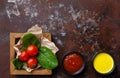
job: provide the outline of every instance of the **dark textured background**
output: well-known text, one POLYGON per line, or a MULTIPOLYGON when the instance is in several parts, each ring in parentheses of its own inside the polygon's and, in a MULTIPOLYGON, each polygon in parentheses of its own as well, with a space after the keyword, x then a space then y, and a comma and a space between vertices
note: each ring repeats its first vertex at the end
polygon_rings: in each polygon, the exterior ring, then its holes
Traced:
POLYGON ((120 0, 23 0, 7 0, 0 0, 0 76, 3 78, 119 78, 120 76, 120 0), (53 70, 53 75, 51 76, 11 76, 9 70, 9 52, 10 52, 9 48, 13 46, 9 46, 9 36, 10 32, 26 32, 28 28, 36 24, 39 24, 42 28, 44 33, 45 32, 51 32, 52 34, 52 39, 60 49, 58 53, 57 52, 57 56, 59 60, 59 65, 57 69, 53 70), (76 76, 70 76, 63 72, 61 63, 62 61, 62 56, 63 56, 65 52, 71 51, 72 50, 80 51, 83 56, 85 57, 86 65, 85 69, 80 75, 76 76), (115 68, 114 72, 110 75, 106 76, 102 76, 102 75, 96 73, 92 67, 92 58, 96 52, 101 52, 104 51, 110 53, 114 58, 116 67, 115 68), (89 28, 86 27, 91 27, 89 28))

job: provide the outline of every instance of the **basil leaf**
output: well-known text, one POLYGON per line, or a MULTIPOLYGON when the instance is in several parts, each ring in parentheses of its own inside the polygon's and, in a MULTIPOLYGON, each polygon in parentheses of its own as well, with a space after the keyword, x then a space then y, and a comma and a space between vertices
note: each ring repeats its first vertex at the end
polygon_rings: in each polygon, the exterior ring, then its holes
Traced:
POLYGON ((15 67, 15 69, 19 69, 18 70, 22 68, 23 64, 18 58, 15 58, 13 61, 13 63, 15 67))
POLYGON ((26 33, 23 37, 22 41, 23 47, 23 48, 21 49, 26 50, 28 46, 33 44, 36 45, 40 50, 40 46, 41 46, 39 41, 35 35, 31 33, 26 33))
POLYGON ((41 47, 40 50, 39 55, 37 57, 38 63, 44 68, 49 69, 53 69, 57 67, 58 65, 58 61, 56 57, 49 48, 48 48, 44 46, 45 47, 41 47))

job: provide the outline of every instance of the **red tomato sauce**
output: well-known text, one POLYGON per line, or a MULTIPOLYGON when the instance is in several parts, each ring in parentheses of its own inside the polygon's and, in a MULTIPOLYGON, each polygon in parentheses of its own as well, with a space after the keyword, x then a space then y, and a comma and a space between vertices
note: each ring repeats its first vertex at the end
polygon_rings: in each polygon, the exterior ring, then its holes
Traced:
POLYGON ((81 69, 83 64, 83 61, 81 56, 75 53, 74 53, 72 54, 71 54, 65 57, 63 64, 66 71, 68 71, 70 73, 74 73, 81 69))

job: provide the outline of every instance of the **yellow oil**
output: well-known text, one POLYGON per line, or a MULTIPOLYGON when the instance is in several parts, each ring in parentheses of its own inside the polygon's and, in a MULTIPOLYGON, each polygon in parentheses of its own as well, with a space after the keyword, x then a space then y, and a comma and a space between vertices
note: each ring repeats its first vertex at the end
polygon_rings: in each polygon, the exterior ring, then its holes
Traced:
POLYGON ((114 60, 113 59, 109 54, 105 53, 100 53, 96 55, 93 62, 94 67, 96 71, 102 74, 106 74, 110 72, 111 72, 114 67, 114 60))

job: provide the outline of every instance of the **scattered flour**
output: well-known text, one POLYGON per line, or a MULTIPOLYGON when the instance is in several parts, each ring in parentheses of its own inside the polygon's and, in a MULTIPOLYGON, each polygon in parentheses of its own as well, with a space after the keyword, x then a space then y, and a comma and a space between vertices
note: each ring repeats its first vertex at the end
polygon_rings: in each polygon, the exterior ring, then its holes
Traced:
MULTIPOLYGON (((42 18, 41 14, 45 13, 40 11, 42 10, 39 7, 39 5, 42 5, 42 1, 38 0, 39 4, 35 4, 31 1, 33 0, 8 0, 8 4, 6 8, 6 11, 8 16, 12 23, 13 22, 14 22, 13 17, 13 15, 17 16, 15 17, 14 18, 21 17, 21 14, 23 14, 24 17, 27 17, 28 22, 33 24, 34 22, 34 18, 37 18, 38 24, 40 24, 44 32, 50 32, 54 35, 57 36, 55 35, 61 36, 56 39, 55 39, 60 46, 63 46, 63 43, 62 38, 67 36, 65 35, 69 33, 66 32, 66 28, 65 26, 69 25, 70 22, 75 22, 75 25, 77 29, 78 30, 80 31, 78 32, 80 37, 85 34, 89 32, 88 31, 93 34, 98 32, 99 28, 97 22, 99 21, 96 21, 95 17, 97 17, 97 14, 94 12, 87 10, 79 10, 76 8, 71 4, 67 6, 66 6, 65 2, 64 4, 62 3, 51 3, 47 0, 46 0, 47 2, 46 6, 45 6, 43 11, 44 11, 48 12, 49 8, 52 12, 48 13, 42 18), (23 9, 21 9, 23 13, 22 13, 20 13, 19 9, 20 7, 23 9), (46 22, 47 20, 47 24, 46 22), (39 18, 41 19, 38 19, 39 18)), ((83 42, 83 40, 84 40, 91 42, 94 36, 88 35, 89 36, 84 39, 80 41, 83 42)), ((76 29, 72 29, 75 30, 72 32, 76 31, 76 29)))
POLYGON ((71 15, 73 20, 76 21, 79 16, 80 18, 80 12, 76 12, 72 5, 70 5, 70 9, 69 12, 71 15))
POLYGON ((31 19, 38 16, 38 10, 36 9, 36 5, 33 5, 31 2, 31 0, 8 0, 8 4, 6 8, 6 11, 8 16, 11 21, 12 21, 12 15, 19 16, 20 16, 20 12, 18 8, 21 7, 23 7, 23 9, 25 16, 29 17, 31 19))
POLYGON ((38 10, 36 9, 37 5, 33 5, 31 1, 32 0, 17 0, 17 2, 19 6, 23 6, 25 14, 25 15, 30 17, 31 18, 37 17, 38 15, 38 10))
POLYGON ((9 21, 12 21, 11 18, 12 15, 19 16, 20 16, 20 12, 18 8, 18 6, 16 2, 16 0, 8 0, 8 6, 6 7, 6 11, 9 19, 11 20, 9 21))

